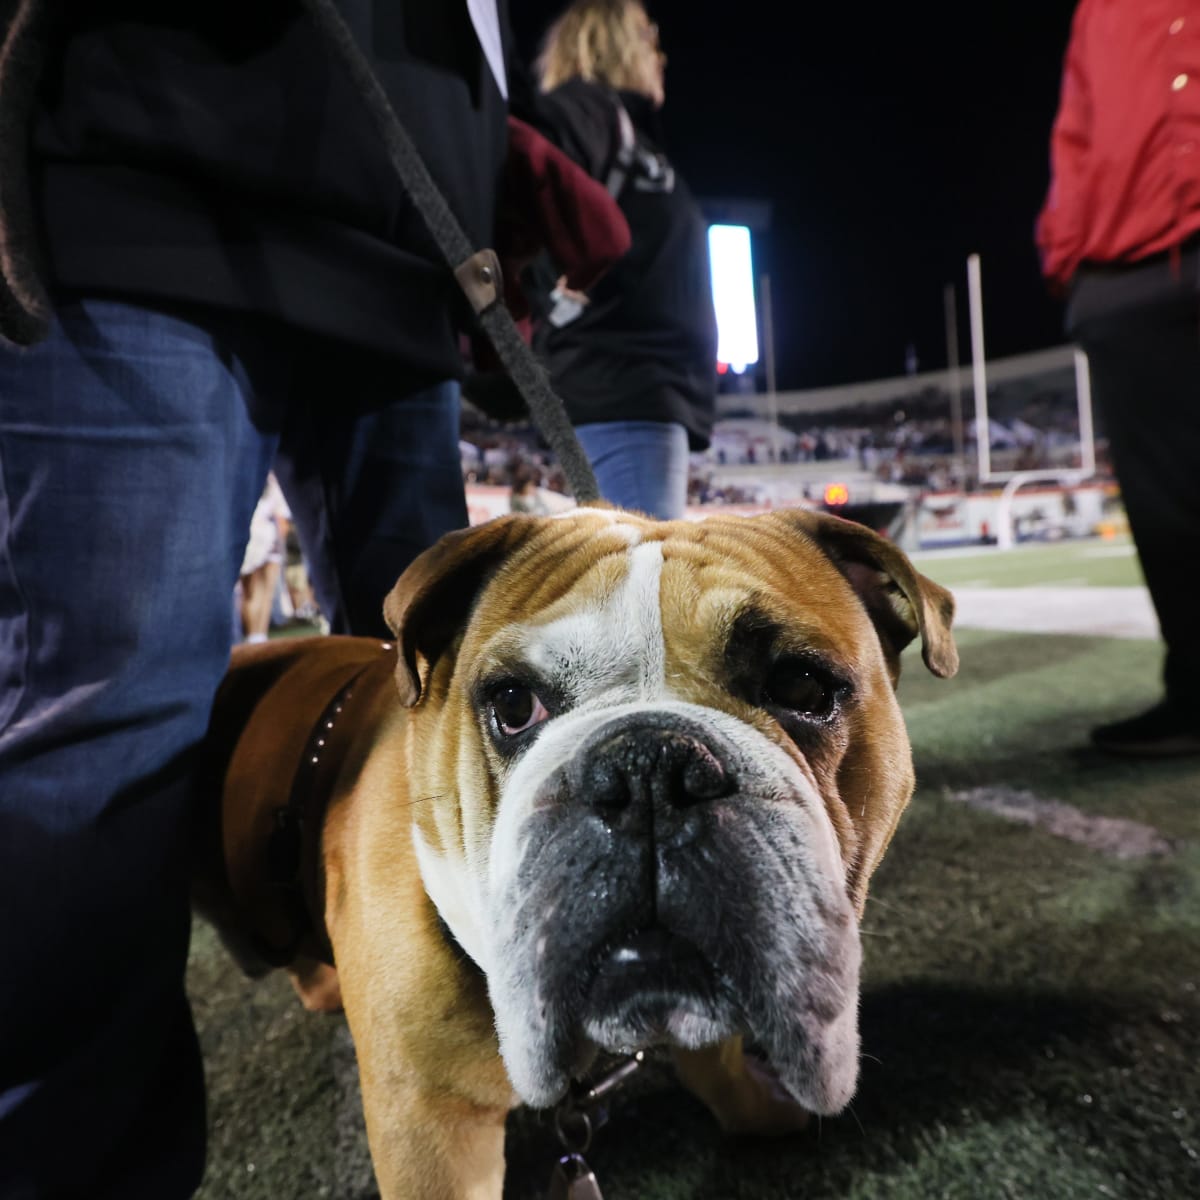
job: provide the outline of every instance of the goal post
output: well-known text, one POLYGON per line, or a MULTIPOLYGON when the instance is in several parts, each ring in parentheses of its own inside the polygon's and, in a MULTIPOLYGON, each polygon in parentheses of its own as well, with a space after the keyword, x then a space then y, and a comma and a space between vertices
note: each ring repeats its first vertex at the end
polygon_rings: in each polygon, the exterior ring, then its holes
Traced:
POLYGON ((988 378, 984 336, 983 305, 980 256, 972 253, 967 260, 968 292, 972 356, 972 372, 974 397, 977 465, 980 484, 1006 484, 1011 480, 1059 478, 1065 482, 1078 483, 1094 475, 1096 465, 1094 427, 1089 372, 1086 356, 1078 347, 1074 348, 1074 372, 1079 439, 1079 466, 1067 468, 1043 468, 1035 470, 993 470, 991 451, 991 417, 988 398, 988 378))

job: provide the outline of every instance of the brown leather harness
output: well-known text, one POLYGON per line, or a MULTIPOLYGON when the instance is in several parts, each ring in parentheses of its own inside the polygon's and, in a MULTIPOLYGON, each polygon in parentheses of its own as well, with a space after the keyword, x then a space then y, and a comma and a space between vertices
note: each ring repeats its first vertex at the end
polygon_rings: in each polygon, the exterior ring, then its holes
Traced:
POLYGON ((370 639, 336 638, 326 643, 332 652, 250 662, 227 675, 214 712, 223 714, 226 729, 239 720, 221 782, 221 843, 225 874, 243 929, 248 933, 256 953, 271 966, 287 966, 301 954, 333 965, 333 952, 324 921, 324 879, 320 839, 325 813, 364 710, 382 687, 391 688, 397 653, 393 645, 370 639))

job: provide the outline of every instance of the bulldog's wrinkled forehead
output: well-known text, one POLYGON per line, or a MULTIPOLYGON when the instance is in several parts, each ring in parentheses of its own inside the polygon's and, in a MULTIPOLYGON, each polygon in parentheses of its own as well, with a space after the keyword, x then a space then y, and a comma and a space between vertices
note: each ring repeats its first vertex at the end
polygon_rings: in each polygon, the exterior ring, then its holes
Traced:
POLYGON ((580 580, 573 608, 559 615, 514 629, 514 639, 522 641, 525 660, 544 677, 561 681, 571 692, 607 692, 618 688, 627 699, 649 700, 664 695, 666 654, 661 611, 663 543, 651 541, 631 545, 626 554, 613 556, 613 562, 623 564, 623 577, 602 569, 580 580))
POLYGON ((489 657, 522 660, 545 678, 561 679, 577 694, 619 690, 623 698, 645 700, 688 692, 685 676, 705 673, 702 658, 726 644, 737 625, 751 615, 785 631, 790 643, 841 658, 848 647, 873 641, 869 623, 842 577, 822 551, 799 536, 733 516, 697 522, 657 522, 614 510, 575 510, 549 523, 515 560, 505 565, 490 584, 476 617, 476 635, 484 637, 489 657))

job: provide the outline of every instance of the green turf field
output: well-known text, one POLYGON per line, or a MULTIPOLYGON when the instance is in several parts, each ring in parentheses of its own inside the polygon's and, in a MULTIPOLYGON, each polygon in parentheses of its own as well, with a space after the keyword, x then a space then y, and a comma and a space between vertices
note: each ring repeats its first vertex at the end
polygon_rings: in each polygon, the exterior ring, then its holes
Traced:
MULTIPOLYGON (((1180 1200, 1200 1194, 1200 761, 1145 764, 1108 761, 1083 750, 1089 725, 1137 710, 1157 696, 1158 645, 1147 641, 966 631, 960 636, 963 670, 953 681, 936 681, 910 651, 899 691, 914 743, 918 793, 875 880, 864 926, 863 1065, 860 1091, 848 1113, 783 1141, 722 1140, 706 1112, 652 1066, 624 1094, 590 1156, 607 1200, 1074 1200, 1086 1197, 1180 1200), (1128 858, 966 805, 962 797, 995 791, 1069 806, 1080 822, 1101 816, 1138 822, 1160 835, 1155 857, 1128 858)), ((255 984, 238 977, 205 929, 198 927, 189 976, 210 1082, 211 1162, 202 1200, 313 1197, 363 1200, 374 1195, 354 1088, 353 1057, 342 1019, 306 1015, 281 976, 255 984)), ((1137 582, 1134 559, 1065 556, 1092 544, 1014 549, 1004 563, 991 556, 921 556, 921 569, 945 583, 989 579, 988 586, 1016 585, 1037 567, 1039 583, 1056 569, 1112 587, 1137 582)), ((510 1119, 508 1200, 541 1200, 556 1147, 545 1115, 519 1112, 510 1119)))
POLYGON ((1088 539, 1053 542, 1035 542, 1023 543, 1003 552, 987 547, 921 552, 912 556, 920 569, 951 588, 962 586, 995 587, 1050 586, 1088 586, 1095 587, 1140 586, 1143 580, 1132 543, 1127 537, 1110 540, 1088 539))

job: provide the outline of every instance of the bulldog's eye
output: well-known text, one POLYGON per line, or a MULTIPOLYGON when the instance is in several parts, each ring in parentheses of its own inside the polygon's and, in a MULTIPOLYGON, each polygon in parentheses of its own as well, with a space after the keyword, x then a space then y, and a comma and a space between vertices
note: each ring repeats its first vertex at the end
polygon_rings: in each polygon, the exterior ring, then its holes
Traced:
POLYGON ((497 729, 505 736, 515 736, 549 718, 549 714, 541 699, 528 687, 513 680, 502 684, 491 695, 491 707, 497 729))
POLYGON ((834 698, 834 690, 827 679, 802 662, 784 659, 773 666, 764 683, 763 694, 767 704, 794 712, 818 716, 826 715, 831 709, 834 698))

